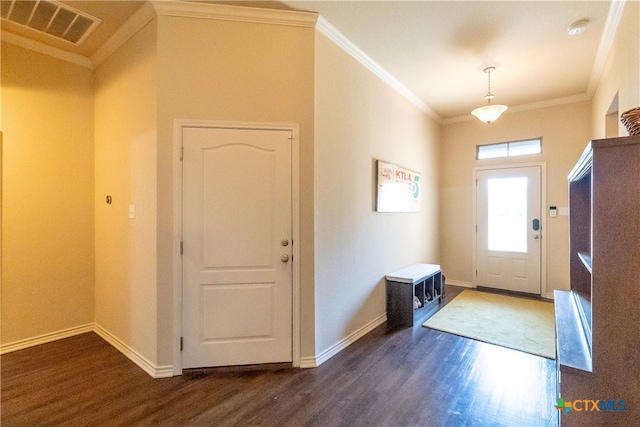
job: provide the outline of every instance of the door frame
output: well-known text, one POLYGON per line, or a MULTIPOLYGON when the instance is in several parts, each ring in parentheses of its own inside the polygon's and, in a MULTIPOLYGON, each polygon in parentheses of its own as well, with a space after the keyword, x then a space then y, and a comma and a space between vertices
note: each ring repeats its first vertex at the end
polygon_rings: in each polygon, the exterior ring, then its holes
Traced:
POLYGON ((300 367, 300 258, 300 250, 299 161, 299 124, 285 123, 240 122, 231 121, 176 119, 173 122, 173 257, 173 335, 173 376, 182 375, 182 352, 180 346, 180 342, 183 330, 182 318, 183 314, 183 277, 182 256, 180 252, 180 247, 182 240, 183 211, 182 190, 183 181, 182 160, 183 129, 194 127, 204 128, 250 130, 266 130, 287 131, 292 132, 291 151, 292 239, 292 296, 292 363, 294 367, 300 367))
POLYGON ((547 248, 546 229, 547 224, 546 167, 546 162, 540 162, 516 163, 480 166, 473 168, 472 186, 473 190, 472 213, 472 234, 473 238, 472 245, 473 250, 472 259, 472 273, 472 287, 477 288, 477 233, 476 229, 477 209, 477 180, 478 171, 512 169, 530 167, 540 167, 541 173, 540 189, 541 193, 540 208, 541 233, 540 264, 540 297, 552 299, 553 295, 549 295, 547 290, 546 271, 547 248))

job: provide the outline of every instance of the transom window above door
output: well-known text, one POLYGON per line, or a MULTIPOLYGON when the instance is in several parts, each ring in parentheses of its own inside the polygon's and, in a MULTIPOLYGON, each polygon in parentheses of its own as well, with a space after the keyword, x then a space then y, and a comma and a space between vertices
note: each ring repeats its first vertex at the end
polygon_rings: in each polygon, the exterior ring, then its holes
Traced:
POLYGON ((492 144, 477 145, 476 156, 476 160, 482 160, 498 158, 511 157, 540 154, 542 153, 542 138, 532 139, 492 144))

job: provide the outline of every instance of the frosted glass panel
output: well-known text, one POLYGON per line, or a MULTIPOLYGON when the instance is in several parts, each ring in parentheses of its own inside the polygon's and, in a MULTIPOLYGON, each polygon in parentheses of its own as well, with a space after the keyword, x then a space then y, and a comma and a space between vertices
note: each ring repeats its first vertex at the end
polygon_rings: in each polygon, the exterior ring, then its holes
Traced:
POLYGON ((518 177, 516 178, 496 178, 487 180, 488 190, 488 250, 494 251, 527 253, 527 177, 518 177))
POLYGON ((531 140, 525 140, 493 144, 479 145, 477 147, 477 159, 479 160, 530 155, 540 154, 542 151, 541 139, 533 139, 531 140))
POLYGON ((506 157, 509 155, 508 145, 506 142, 502 144, 493 144, 481 146, 478 146, 477 157, 479 160, 506 157))
POLYGON ((517 156, 526 155, 541 154, 541 150, 540 139, 535 139, 537 140, 532 140, 513 142, 509 144, 509 157, 517 156))

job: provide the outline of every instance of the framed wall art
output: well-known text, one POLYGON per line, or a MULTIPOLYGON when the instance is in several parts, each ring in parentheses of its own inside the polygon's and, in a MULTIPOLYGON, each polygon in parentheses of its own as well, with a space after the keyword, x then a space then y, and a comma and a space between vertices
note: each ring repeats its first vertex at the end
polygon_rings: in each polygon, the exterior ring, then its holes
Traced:
POLYGON ((421 173, 410 170, 382 160, 376 160, 376 211, 381 212, 416 212, 420 211, 420 185, 421 173))

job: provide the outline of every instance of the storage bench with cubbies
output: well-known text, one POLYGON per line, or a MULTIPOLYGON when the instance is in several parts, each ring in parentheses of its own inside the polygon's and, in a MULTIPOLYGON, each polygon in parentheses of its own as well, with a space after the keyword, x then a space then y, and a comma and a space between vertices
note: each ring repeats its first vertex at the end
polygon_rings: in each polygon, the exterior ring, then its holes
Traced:
POLYGON ((416 264, 386 275, 386 291, 387 323, 389 327, 410 326, 424 321, 431 315, 436 312, 444 294, 444 279, 439 265, 431 264, 416 264))

